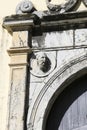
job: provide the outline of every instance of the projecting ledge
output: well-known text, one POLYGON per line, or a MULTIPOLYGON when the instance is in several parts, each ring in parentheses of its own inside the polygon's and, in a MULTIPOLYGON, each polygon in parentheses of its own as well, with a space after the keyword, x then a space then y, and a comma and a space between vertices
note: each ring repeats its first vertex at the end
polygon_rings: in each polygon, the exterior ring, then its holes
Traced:
POLYGON ((29 53, 28 54, 32 53, 32 52, 31 48, 27 47, 17 47, 15 48, 11 48, 8 50, 7 51, 9 55, 13 55, 16 54, 14 55, 18 54, 22 54, 27 53, 25 54, 29 53))
POLYGON ((29 30, 32 26, 32 29, 35 25, 39 24, 39 19, 36 15, 26 14, 20 14, 18 15, 14 15, 5 17, 3 21, 3 25, 1 25, 9 31, 7 32, 13 33, 15 31, 20 31, 29 30))
POLYGON ((54 13, 55 14, 50 14, 46 11, 44 11, 43 10, 42 15, 43 16, 39 17, 39 11, 36 11, 36 14, 21 14, 5 17, 3 23, 3 27, 7 29, 8 31, 12 33, 14 31, 18 31, 29 30, 29 28, 32 28, 32 35, 38 35, 38 36, 42 34, 43 32, 60 31, 72 29, 76 29, 85 28, 87 27, 87 11, 75 12, 67 12, 62 14, 58 14, 54 13))

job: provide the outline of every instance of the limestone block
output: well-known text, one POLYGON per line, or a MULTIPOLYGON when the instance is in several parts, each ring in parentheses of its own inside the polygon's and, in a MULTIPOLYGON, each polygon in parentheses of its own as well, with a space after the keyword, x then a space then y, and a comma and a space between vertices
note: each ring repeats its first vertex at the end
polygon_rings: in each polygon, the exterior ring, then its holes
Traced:
POLYGON ((10 106, 9 111, 10 115, 9 113, 9 130, 23 130, 24 120, 24 106, 25 102, 24 104, 25 100, 25 90, 26 74, 26 67, 22 66, 18 67, 12 67, 11 82, 10 97, 10 103, 9 101, 10 106))
POLYGON ((29 93, 29 108, 27 118, 27 124, 29 124, 29 121, 32 109, 33 109, 33 104, 34 106, 35 101, 37 98, 40 92, 41 91, 44 84, 44 82, 40 83, 36 83, 38 82, 34 83, 30 83, 29 88, 30 86, 29 93))
POLYGON ((87 29, 77 29, 75 32, 75 45, 87 45, 87 29))
MULTIPOLYGON (((14 129, 18 130, 20 130, 18 129, 23 130, 24 128, 25 108, 26 88, 26 83, 27 67, 28 63, 27 58, 27 53, 29 52, 29 48, 25 47, 16 47, 18 48, 13 47, 15 48, 10 48, 8 51, 9 55, 11 59, 11 61, 9 65, 10 65, 11 74, 10 75, 10 85, 9 96, 10 94, 9 103, 9 110, 8 108, 9 113, 8 118, 8 122, 9 130, 16 130, 14 129)), ((27 107, 27 104, 26 105, 27 107)))
POLYGON ((41 83, 32 83, 30 84, 29 95, 29 100, 31 101, 30 104, 31 102, 34 103, 34 102, 42 88, 42 87, 44 84, 44 82, 41 83))
POLYGON ((28 44, 28 31, 20 31, 16 32, 13 32, 13 45, 11 46, 16 47, 26 47, 28 44))
POLYGON ((67 50, 69 51, 66 50, 62 51, 58 51, 57 56, 57 67, 61 67, 65 64, 67 63, 72 59, 74 59, 85 52, 86 52, 86 49, 82 48, 83 49, 77 49, 67 50))
POLYGON ((40 78, 41 77, 37 77, 31 74, 30 75, 30 83, 37 83, 35 82, 40 83, 42 83, 44 81, 44 77, 40 78))
POLYGON ((32 46, 35 47, 59 47, 68 46, 72 46, 73 44, 73 30, 67 30, 69 31, 65 31, 53 32, 45 33, 41 36, 33 37, 32 42, 32 46))
POLYGON ((27 63, 27 57, 25 53, 25 55, 23 54, 19 55, 12 55, 11 58, 11 64, 8 65, 16 65, 20 64, 21 65, 26 65, 27 63))

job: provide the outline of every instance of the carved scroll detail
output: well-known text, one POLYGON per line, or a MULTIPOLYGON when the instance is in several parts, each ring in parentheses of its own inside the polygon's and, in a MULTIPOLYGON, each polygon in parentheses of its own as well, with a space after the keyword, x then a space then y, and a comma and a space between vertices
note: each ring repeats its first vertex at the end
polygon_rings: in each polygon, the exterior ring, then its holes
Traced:
MULTIPOLYGON (((62 3, 57 5, 56 4, 52 4, 51 1, 53 0, 46 0, 46 3, 47 7, 51 13, 62 13, 75 10, 79 7, 79 6, 82 1, 87 8, 87 0, 66 0, 66 3, 65 1, 62 5, 62 3)), ((30 0, 23 0, 17 5, 16 10, 16 14, 31 13, 32 13, 37 10, 35 8, 34 6, 30 0)))
POLYGON ((27 13, 32 13, 35 9, 31 1, 27 0, 25 0, 21 2, 17 5, 16 10, 17 15, 18 14, 27 13))
POLYGON ((76 5, 78 1, 79 0, 69 0, 64 4, 55 5, 50 3, 51 0, 46 0, 46 3, 49 10, 53 12, 53 11, 56 12, 54 11, 61 13, 62 13, 72 10, 76 5))

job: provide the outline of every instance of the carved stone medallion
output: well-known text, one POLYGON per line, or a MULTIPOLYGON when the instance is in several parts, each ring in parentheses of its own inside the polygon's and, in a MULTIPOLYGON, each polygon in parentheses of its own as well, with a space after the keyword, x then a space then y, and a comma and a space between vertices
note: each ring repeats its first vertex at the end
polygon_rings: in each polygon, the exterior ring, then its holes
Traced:
POLYGON ((55 12, 63 13, 71 10, 75 7, 79 0, 65 0, 63 3, 62 5, 62 3, 58 5, 56 5, 49 3, 52 1, 50 0, 46 0, 46 2, 47 6, 50 11, 55 11, 53 12, 57 11, 55 12), (65 3, 65 1, 66 1, 66 2, 65 3))
POLYGON ((52 54, 43 52, 40 52, 36 53, 36 54, 32 56, 31 61, 31 72, 34 76, 39 77, 44 77, 48 75, 54 70, 56 63, 56 62, 55 58, 52 54))

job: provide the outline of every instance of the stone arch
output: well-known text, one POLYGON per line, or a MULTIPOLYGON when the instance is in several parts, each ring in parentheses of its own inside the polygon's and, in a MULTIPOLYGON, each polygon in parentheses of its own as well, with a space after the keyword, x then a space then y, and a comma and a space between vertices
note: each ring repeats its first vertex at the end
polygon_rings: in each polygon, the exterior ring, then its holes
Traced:
POLYGON ((48 113, 58 95, 62 92, 65 87, 66 87, 73 81, 79 77, 87 73, 87 55, 85 51, 83 55, 82 53, 79 57, 75 58, 74 59, 69 61, 69 62, 59 69, 58 67, 47 81, 40 92, 34 104, 29 120, 28 128, 31 130, 45 130, 44 126, 45 126, 46 121, 47 117, 47 113, 48 113))
MULTIPOLYGON (((84 75, 83 75, 75 80, 71 83, 59 94, 58 95, 55 100, 51 108, 48 112, 45 113, 45 117, 47 117, 47 118, 46 122, 45 120, 44 118, 43 124, 43 126, 45 126, 45 129, 43 130, 54 130, 52 129, 57 130, 86 130, 87 128, 87 116, 86 118, 87 112, 87 108, 86 110, 87 106, 87 74, 86 74, 84 75), (44 123, 45 122, 47 123, 45 125, 44 123), (49 111, 49 115, 48 113, 49 111)), ((53 99, 52 97, 51 101, 53 99)), ((50 106, 49 104, 48 106, 50 106)))

